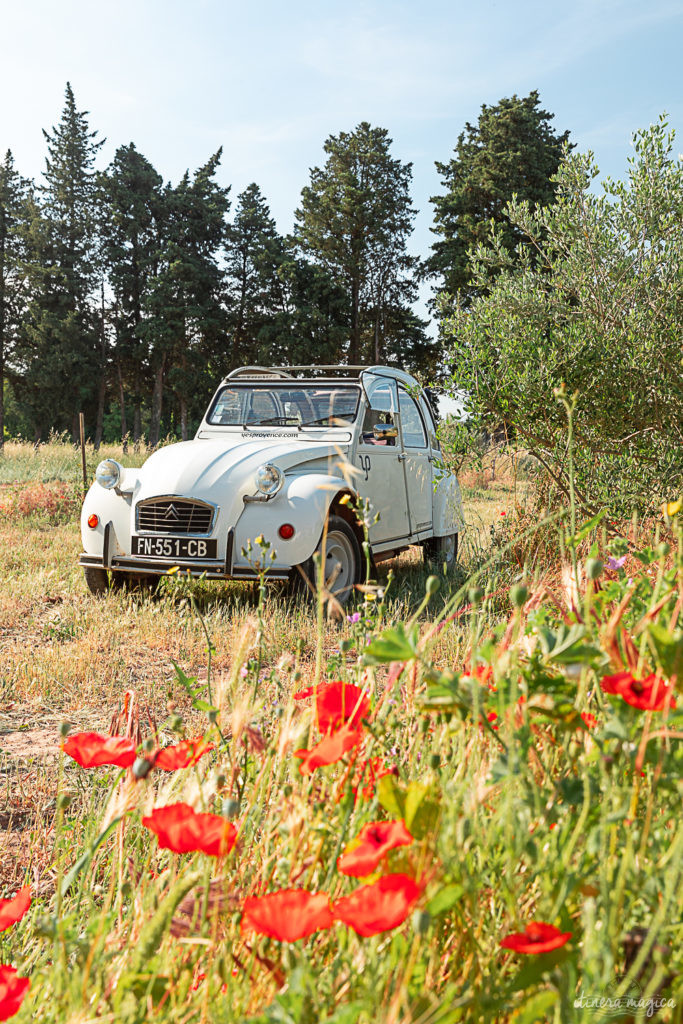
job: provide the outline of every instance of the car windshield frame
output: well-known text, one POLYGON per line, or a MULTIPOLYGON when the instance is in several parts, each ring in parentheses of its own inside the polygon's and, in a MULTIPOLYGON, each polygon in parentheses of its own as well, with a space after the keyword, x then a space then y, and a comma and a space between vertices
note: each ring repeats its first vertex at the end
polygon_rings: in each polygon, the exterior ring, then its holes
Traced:
POLYGON ((223 383, 214 397, 205 417, 206 426, 247 431, 263 429, 274 430, 352 430, 357 421, 362 391, 359 384, 346 381, 334 381, 268 380, 256 381, 228 381, 223 383), (234 412, 230 407, 228 396, 235 396, 234 412), (263 400, 255 404, 254 395, 263 400), (325 405, 329 394, 329 411, 325 405))

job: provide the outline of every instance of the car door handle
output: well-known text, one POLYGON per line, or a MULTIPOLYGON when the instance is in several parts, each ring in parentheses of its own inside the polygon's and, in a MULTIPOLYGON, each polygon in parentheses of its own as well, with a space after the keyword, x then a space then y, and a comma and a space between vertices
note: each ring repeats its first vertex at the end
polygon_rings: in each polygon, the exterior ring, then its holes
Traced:
POLYGON ((407 457, 406 453, 402 453, 397 456, 398 461, 405 461, 406 457, 407 457))

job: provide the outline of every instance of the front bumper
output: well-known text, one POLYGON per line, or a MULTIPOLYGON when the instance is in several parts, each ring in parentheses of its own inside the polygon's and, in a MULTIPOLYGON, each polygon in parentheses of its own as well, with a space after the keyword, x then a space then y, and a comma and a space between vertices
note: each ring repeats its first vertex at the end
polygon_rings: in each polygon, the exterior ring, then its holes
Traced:
MULTIPOLYGON (((232 529, 229 533, 225 560, 216 559, 208 560, 191 560, 110 554, 110 523, 105 529, 103 556, 82 552, 79 557, 79 566, 102 568, 117 572, 154 576, 175 575, 169 571, 176 569, 178 574, 189 575, 194 578, 200 578, 230 580, 242 580, 253 579, 258 576, 258 570, 249 566, 233 566, 234 535, 232 529)), ((269 568, 267 572, 268 579, 289 579, 290 569, 281 567, 269 568)))

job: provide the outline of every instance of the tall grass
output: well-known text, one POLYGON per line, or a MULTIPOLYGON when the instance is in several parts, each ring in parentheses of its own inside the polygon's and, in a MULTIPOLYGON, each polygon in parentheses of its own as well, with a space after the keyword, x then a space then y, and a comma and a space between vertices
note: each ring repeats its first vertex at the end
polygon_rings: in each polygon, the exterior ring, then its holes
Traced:
MULTIPOLYGON (((93 662, 80 697, 97 693, 108 706, 122 704, 129 682, 120 648, 157 649, 159 656, 135 685, 138 711, 118 720, 119 733, 142 731, 135 769, 81 768, 62 753, 57 760, 53 832, 44 831, 27 872, 37 891, 29 914, 2 935, 4 959, 32 978, 18 1021, 238 1021, 357 1024, 475 1021, 595 1021, 594 999, 613 1000, 601 1019, 616 1019, 630 997, 632 1020, 681 1020, 683 826, 680 820, 681 710, 665 701, 661 710, 640 710, 604 681, 621 671, 639 684, 655 672, 665 686, 682 688, 683 532, 680 513, 661 521, 650 538, 628 528, 609 541, 601 523, 531 522, 523 514, 497 510, 487 528, 492 547, 470 543, 461 575, 447 580, 409 556, 347 609, 350 620, 331 624, 278 592, 169 579, 158 602, 113 595, 101 603, 85 595, 64 612, 63 637, 49 641, 38 690, 79 650, 93 662), (417 879, 420 897, 396 926, 366 939, 342 922, 288 944, 240 927, 246 899, 290 887, 328 894, 332 904, 386 873, 417 879), (360 743, 331 765, 302 776, 296 754, 320 741, 313 698, 293 699, 315 681, 316 653, 322 649, 324 680, 339 679, 360 686, 370 701, 360 743), (236 847, 224 857, 164 852, 141 820, 153 809, 180 801, 221 816, 239 830, 236 847), (369 822, 403 819, 414 841, 391 851, 368 879, 355 880, 340 872, 337 860, 369 822), (194 766, 166 774, 151 766, 154 748, 201 735, 217 745, 194 766), (536 919, 571 937, 548 953, 507 952, 499 943, 536 919)), ((65 703, 81 725, 74 663, 62 678, 73 689, 65 703)), ((12 676, 14 690, 36 696, 24 674, 12 676)), ((57 579, 67 579, 72 552, 61 552, 57 579)), ((25 580, 18 597, 29 602, 25 580)), ((25 537, 26 523, 10 527, 25 537)))

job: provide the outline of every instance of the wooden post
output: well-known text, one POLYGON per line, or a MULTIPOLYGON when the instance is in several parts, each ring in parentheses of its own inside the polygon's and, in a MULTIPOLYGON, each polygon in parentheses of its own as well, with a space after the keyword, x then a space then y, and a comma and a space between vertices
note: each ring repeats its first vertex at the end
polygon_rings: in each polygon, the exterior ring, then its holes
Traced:
POLYGON ((80 440, 82 465, 83 487, 84 497, 88 489, 85 444, 84 415, 81 411, 79 414, 79 422, 80 440))

